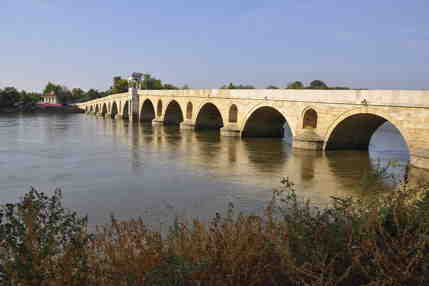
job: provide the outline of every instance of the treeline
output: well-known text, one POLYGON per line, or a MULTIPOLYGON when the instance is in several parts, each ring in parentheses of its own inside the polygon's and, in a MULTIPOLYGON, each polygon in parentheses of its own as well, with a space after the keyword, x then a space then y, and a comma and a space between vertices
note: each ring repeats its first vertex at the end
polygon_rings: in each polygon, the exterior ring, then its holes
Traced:
MULTIPOLYGON (((306 86, 300 81, 295 81, 289 84, 284 88, 289 89, 320 89, 341 90, 348 90, 351 88, 347 87, 335 86, 331 87, 329 86, 324 82, 320 80, 312 80, 308 86, 306 86)), ((256 88, 252 85, 236 85, 232 83, 229 83, 231 84, 221 86, 220 88, 223 89, 254 89, 256 88)), ((277 86, 271 85, 270 85, 265 88, 268 89, 280 89, 282 88, 277 86)))
MULTIPOLYGON (((44 96, 53 92, 57 97, 58 103, 71 103, 82 102, 91 100, 114 94, 127 92, 129 88, 129 84, 128 80, 123 78, 120 76, 114 76, 113 79, 112 86, 108 89, 104 91, 100 91, 96 89, 89 89, 87 92, 80 88, 74 88, 70 89, 65 86, 55 84, 50 82, 45 88, 43 92, 44 96)), ((142 89, 150 89, 154 90, 167 89, 180 89, 172 84, 165 84, 159 79, 153 77, 149 74, 144 74, 141 86, 142 89)), ((187 86, 183 87, 187 89, 187 86)))
POLYGON ((13 87, 7 87, 3 89, 0 88, 0 108, 3 109, 25 107, 29 106, 39 101, 41 94, 33 92, 19 91, 13 87))

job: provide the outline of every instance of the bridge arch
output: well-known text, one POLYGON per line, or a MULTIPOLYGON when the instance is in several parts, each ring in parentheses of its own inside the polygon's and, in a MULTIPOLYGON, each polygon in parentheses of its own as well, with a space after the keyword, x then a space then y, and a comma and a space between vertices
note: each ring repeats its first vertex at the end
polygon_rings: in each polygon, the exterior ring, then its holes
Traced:
POLYGON ((193 104, 190 102, 188 102, 186 108, 186 119, 192 119, 193 115, 192 117, 193 113, 193 104))
POLYGON ((168 103, 164 114, 164 118, 163 120, 164 124, 171 125, 179 125, 184 119, 182 110, 179 104, 176 100, 173 100, 168 103))
POLYGON ((94 112, 94 108, 92 104, 90 107, 90 112, 93 113, 94 112))
POLYGON ((107 107, 105 102, 102 106, 101 111, 101 115, 104 116, 107 114, 107 107))
POLYGON ((241 128, 242 132, 242 137, 279 137, 281 138, 285 136, 285 126, 292 135, 294 135, 294 130, 290 126, 289 122, 283 112, 274 106, 265 104, 256 106, 249 111, 243 120, 241 128))
POLYGON ((317 127, 318 115, 315 109, 311 107, 309 107, 304 110, 302 118, 302 128, 305 129, 316 129, 317 127))
POLYGON ((378 128, 387 122, 391 123, 402 137, 410 154, 410 148, 407 134, 398 122, 387 114, 366 108, 367 109, 357 109, 341 114, 330 127, 329 127, 325 137, 324 150, 368 150, 371 138, 378 128))
POLYGON ((111 106, 111 117, 114 119, 119 112, 118 106, 116 102, 117 101, 114 101, 111 106))
POLYGON ((237 123, 238 117, 238 109, 236 105, 235 104, 231 105, 231 106, 229 110, 229 120, 228 118, 229 123, 237 123))
POLYGON ((155 111, 154 106, 151 100, 150 99, 146 99, 143 103, 140 113, 140 121, 147 122, 152 122, 153 119, 155 119, 155 111))
POLYGON ((97 115, 100 111, 99 105, 95 105, 95 112, 97 115))
POLYGON ((122 115, 123 119, 129 119, 129 105, 128 100, 126 101, 125 102, 122 108, 122 115))
POLYGON ((197 117, 195 123, 195 129, 219 129, 223 127, 224 125, 222 116, 220 111, 216 105, 212 103, 208 102, 202 105, 199 109, 197 117))

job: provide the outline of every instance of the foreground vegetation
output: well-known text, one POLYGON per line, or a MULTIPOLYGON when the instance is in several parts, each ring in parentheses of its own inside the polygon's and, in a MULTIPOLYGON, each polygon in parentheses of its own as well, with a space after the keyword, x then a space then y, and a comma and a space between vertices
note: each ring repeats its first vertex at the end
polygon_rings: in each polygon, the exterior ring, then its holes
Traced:
POLYGON ((218 214, 208 222, 195 219, 189 222, 177 221, 166 234, 161 234, 146 226, 142 219, 120 222, 113 218, 110 224, 99 228, 93 233, 87 231, 87 219, 62 208, 60 190, 50 197, 32 189, 19 203, 5 205, 0 212, 0 285, 326 285, 429 285, 429 185, 409 186, 405 183, 394 192, 363 201, 354 200, 350 198, 333 198, 333 206, 324 210, 311 207, 309 202, 299 202, 289 180, 284 180, 282 188, 274 192, 272 200, 261 215, 247 215, 236 213, 232 205, 225 216, 218 214))

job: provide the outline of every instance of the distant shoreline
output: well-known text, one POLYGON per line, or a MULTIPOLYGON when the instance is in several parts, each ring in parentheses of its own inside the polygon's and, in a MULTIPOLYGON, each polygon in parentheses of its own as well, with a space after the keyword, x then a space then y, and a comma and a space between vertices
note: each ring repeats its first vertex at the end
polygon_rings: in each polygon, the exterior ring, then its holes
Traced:
POLYGON ((39 104, 30 104, 32 105, 20 106, 12 107, 0 108, 0 113, 10 114, 17 113, 84 113, 84 110, 80 109, 77 107, 73 105, 69 105, 63 106, 65 105, 39 104))

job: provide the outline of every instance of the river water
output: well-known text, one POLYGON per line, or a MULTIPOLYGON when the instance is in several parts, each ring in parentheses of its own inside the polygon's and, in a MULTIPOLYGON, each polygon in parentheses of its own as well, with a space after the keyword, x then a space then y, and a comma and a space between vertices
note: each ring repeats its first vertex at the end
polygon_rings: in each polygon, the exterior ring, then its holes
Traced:
POLYGON ((406 146, 401 136, 392 125, 386 124, 377 131, 371 140, 369 152, 351 151, 335 151, 327 153, 292 149, 287 139, 244 139, 221 137, 215 132, 180 131, 177 127, 150 126, 98 118, 82 114, 60 115, 0 115, 0 204, 16 201, 32 186, 47 193, 52 193, 55 188, 62 188, 65 206, 89 216, 90 225, 107 223, 110 213, 121 219, 141 216, 151 224, 166 225, 176 216, 207 218, 225 210, 229 202, 233 203, 237 209, 247 212, 258 212, 271 197, 272 189, 280 187, 281 178, 287 177, 294 182, 299 196, 310 199, 316 205, 324 206, 329 204, 331 196, 366 196, 378 191, 389 191, 404 175, 404 166, 409 158, 406 146), (373 175, 391 161, 396 163, 381 176, 373 175))

